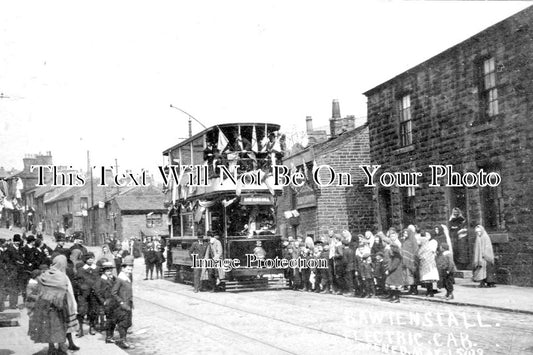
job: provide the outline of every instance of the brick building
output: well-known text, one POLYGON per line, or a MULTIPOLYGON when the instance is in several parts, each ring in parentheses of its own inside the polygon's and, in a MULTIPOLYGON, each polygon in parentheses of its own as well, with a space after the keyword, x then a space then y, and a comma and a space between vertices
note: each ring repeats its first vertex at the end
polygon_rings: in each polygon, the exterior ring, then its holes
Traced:
MULTIPOLYGON (((307 116, 307 130, 320 139, 318 142, 285 158, 282 163, 289 168, 297 169, 302 172, 307 171, 308 178, 306 184, 300 188, 284 187, 283 194, 278 200, 278 224, 283 235, 311 236, 316 240, 330 228, 340 233, 343 229, 348 229, 354 234, 362 233, 366 230, 372 230, 375 225, 372 204, 372 189, 363 186, 363 172, 358 166, 370 163, 368 136, 368 127, 365 125, 355 128, 355 120, 352 115, 341 119, 339 105, 336 99, 333 103, 333 114, 330 120, 330 135, 329 139, 321 132, 313 131, 311 118, 307 116), (338 179, 330 186, 319 188, 312 178, 313 165, 317 166, 328 165, 337 173, 350 174, 352 186, 340 186, 338 179)), ((321 182, 326 183, 331 176, 327 169, 321 167, 319 174, 321 182)))
POLYGON ((378 226, 384 230, 390 226, 403 227, 414 222, 424 227, 447 223, 453 206, 462 208, 469 227, 470 253, 474 238, 473 227, 478 224, 485 226, 493 241, 500 281, 521 285, 533 285, 533 220, 530 215, 533 208, 533 122, 530 117, 533 109, 533 7, 528 8, 366 92, 368 100, 368 123, 370 135, 370 151, 372 163, 381 165, 379 172, 422 172, 418 187, 378 187, 374 189, 378 226), (437 187, 429 187, 431 174, 429 166, 434 164, 451 165, 454 171, 461 173, 485 171, 496 172, 501 175, 501 183, 496 187, 458 187, 444 186, 447 180, 441 179, 437 187))

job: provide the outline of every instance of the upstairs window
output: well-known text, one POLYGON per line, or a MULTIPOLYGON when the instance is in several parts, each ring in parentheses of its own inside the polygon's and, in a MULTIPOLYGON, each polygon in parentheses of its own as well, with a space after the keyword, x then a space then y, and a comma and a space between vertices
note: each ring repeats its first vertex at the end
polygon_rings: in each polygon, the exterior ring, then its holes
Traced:
POLYGON ((481 101, 482 113, 482 119, 486 120, 498 114, 499 113, 498 98, 498 93, 496 85, 496 78, 495 61, 493 57, 489 57, 491 58, 484 59, 482 63, 481 72, 482 76, 480 84, 481 101))
POLYGON ((149 228, 157 227, 162 225, 162 214, 150 213, 146 215, 146 226, 149 228))
POLYGON ((404 95, 399 102, 400 120, 400 146, 402 147, 407 146, 412 144, 412 129, 411 108, 410 95, 404 95))
POLYGON ((88 197, 80 197, 80 208, 83 212, 83 210, 87 210, 88 208, 88 197))

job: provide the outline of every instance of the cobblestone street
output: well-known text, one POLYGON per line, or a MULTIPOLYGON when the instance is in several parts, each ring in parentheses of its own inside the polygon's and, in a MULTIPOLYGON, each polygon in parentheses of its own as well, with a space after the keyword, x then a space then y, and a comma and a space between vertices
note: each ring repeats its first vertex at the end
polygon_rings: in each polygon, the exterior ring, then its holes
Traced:
POLYGON ((378 299, 361 299, 338 296, 289 291, 273 291, 238 293, 193 293, 190 286, 174 283, 168 280, 144 280, 144 266, 141 259, 136 259, 134 293, 135 298, 134 325, 131 339, 137 347, 128 353, 138 354, 247 353, 259 353, 322 354, 326 353, 355 354, 403 353, 488 354, 518 354, 533 352, 533 327, 531 315, 498 311, 475 307, 458 306, 404 298, 400 304, 391 304, 378 299))

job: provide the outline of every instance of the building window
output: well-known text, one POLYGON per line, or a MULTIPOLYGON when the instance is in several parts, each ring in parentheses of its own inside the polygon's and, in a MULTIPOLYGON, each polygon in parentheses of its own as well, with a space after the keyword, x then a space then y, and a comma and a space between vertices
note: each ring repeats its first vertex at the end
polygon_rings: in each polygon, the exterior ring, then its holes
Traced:
POLYGON ((482 60, 481 71, 480 90, 481 96, 482 116, 483 120, 486 120, 498 114, 499 113, 498 98, 498 93, 496 85, 496 78, 495 61, 493 57, 482 60))
POLYGON ((157 226, 161 226, 162 224, 162 214, 161 214, 150 213, 146 215, 146 225, 149 229, 150 228, 157 226))
POLYGON ((404 95, 399 102, 400 108, 400 146, 404 147, 412 144, 412 125, 411 110, 410 95, 404 95))
POLYGON ((88 208, 88 197, 80 197, 80 206, 81 210, 87 210, 88 208))

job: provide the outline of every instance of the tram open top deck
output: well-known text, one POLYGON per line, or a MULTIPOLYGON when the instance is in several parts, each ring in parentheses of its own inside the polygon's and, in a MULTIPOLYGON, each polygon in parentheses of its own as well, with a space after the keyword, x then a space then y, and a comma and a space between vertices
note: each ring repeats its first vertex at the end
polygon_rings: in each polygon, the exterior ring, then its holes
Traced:
POLYGON ((269 123, 227 123, 211 127, 163 151, 167 166, 193 167, 196 176, 204 177, 208 176, 209 181, 200 180, 186 189, 184 183, 172 199, 190 200, 195 198, 210 199, 223 195, 239 194, 248 195, 250 200, 254 194, 265 192, 281 191, 281 186, 268 186, 262 181, 252 181, 264 178, 273 164, 280 164, 284 146, 284 136, 279 134, 280 125, 269 123), (234 174, 238 175, 247 174, 246 180, 238 180, 234 174))
POLYGON ((227 144, 234 145, 238 135, 247 140, 252 144, 255 140, 258 145, 256 152, 262 150, 261 142, 270 135, 279 133, 280 125, 271 123, 226 123, 210 127, 175 145, 163 151, 163 156, 169 157, 169 163, 179 162, 184 165, 200 165, 204 163, 204 157, 203 152, 206 147, 208 142, 215 143, 220 151, 225 149, 220 145, 226 141, 227 144), (223 136, 219 135, 221 131, 223 136))
MULTIPOLYGON (((224 258, 235 258, 244 263, 247 254, 254 253, 260 242, 268 258, 281 257, 281 239, 276 228, 276 217, 275 202, 283 187, 270 184, 265 176, 269 172, 272 165, 280 164, 284 147, 283 137, 279 133, 280 125, 269 123, 230 123, 213 126, 163 151, 168 166, 191 167, 198 175, 207 176, 207 180, 200 184, 175 183, 167 189, 167 200, 171 200, 171 233, 170 244, 172 263, 176 270, 176 280, 186 281, 190 278, 191 262, 188 251, 197 236, 203 236, 209 231, 220 236, 224 251, 224 258), (248 175, 251 179, 261 172, 263 177, 251 184, 237 178, 248 175), (237 179, 230 178, 229 173, 237 179)), ((243 282, 249 282, 256 279, 270 279, 275 274, 280 274, 281 270, 244 268, 228 273, 227 285, 239 286, 243 282)))

